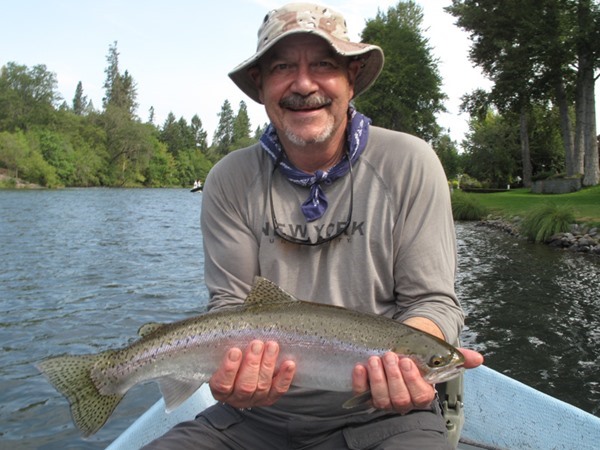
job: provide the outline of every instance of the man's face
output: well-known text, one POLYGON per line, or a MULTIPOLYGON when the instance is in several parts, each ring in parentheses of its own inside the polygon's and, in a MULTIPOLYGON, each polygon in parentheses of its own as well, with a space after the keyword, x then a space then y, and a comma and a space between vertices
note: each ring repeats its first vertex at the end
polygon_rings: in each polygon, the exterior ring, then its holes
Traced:
POLYGON ((252 69, 251 74, 257 83, 260 99, 265 106, 269 118, 277 130, 280 138, 285 146, 287 142, 301 146, 313 143, 325 143, 335 137, 344 136, 348 105, 354 94, 354 82, 360 63, 350 62, 345 58, 336 55, 324 40, 314 35, 299 34, 289 36, 278 43, 262 58, 260 68, 252 69))

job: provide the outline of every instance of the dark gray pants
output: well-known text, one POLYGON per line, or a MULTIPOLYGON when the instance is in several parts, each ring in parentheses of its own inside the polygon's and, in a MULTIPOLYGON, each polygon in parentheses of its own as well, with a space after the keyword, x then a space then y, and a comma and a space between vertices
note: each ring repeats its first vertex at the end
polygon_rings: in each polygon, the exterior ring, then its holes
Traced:
POLYGON ((354 416, 342 419, 327 419, 275 421, 271 415, 263 413, 260 408, 242 411, 222 404, 214 405, 197 416, 195 420, 181 423, 172 429, 163 436, 144 447, 145 450, 211 449, 262 450, 309 449, 313 450, 360 449, 421 449, 426 450, 451 449, 447 437, 444 419, 436 402, 430 411, 415 411, 403 416, 379 412, 354 416))

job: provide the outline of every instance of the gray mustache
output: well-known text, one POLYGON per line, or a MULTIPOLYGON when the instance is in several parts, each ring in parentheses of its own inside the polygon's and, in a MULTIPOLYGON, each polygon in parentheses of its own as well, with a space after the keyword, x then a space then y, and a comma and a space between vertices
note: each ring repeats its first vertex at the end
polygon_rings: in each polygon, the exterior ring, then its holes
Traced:
POLYGON ((297 95, 291 95, 282 99, 279 103, 281 107, 293 109, 312 109, 321 107, 326 106, 331 104, 331 99, 324 96, 318 95, 312 95, 307 97, 295 94, 297 95))

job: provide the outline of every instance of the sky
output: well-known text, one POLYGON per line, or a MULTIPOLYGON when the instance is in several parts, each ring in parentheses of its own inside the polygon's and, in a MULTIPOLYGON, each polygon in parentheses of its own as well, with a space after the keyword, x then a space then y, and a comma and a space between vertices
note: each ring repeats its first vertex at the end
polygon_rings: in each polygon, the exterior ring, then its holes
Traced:
MULTIPOLYGON (((137 115, 144 121, 148 120, 150 107, 154 108, 155 124, 162 125, 170 112, 189 121, 197 113, 211 142, 223 101, 228 100, 236 113, 242 100, 247 104, 253 130, 268 121, 263 107, 245 96, 227 76, 228 72, 255 52, 256 33, 266 13, 288 1, 258 0, 225 0, 208 2, 199 0, 32 0, 6 1, 2 8, 2 25, 0 29, 0 66, 13 62, 30 67, 41 63, 56 74, 59 94, 71 105, 77 84, 81 80, 84 93, 97 109, 101 109, 109 46, 117 41, 120 72, 127 70, 137 84, 137 115)), ((424 12, 424 35, 428 38, 443 81, 442 89, 449 99, 444 103, 448 113, 438 115, 438 123, 448 131, 459 145, 468 129, 468 114, 459 114, 460 96, 477 88, 487 89, 492 85, 468 59, 470 42, 466 33, 454 25, 455 19, 443 10, 452 0, 416 0, 424 12)), ((323 3, 341 12, 346 19, 351 40, 358 41, 367 20, 397 4, 398 0, 328 0, 323 3)))

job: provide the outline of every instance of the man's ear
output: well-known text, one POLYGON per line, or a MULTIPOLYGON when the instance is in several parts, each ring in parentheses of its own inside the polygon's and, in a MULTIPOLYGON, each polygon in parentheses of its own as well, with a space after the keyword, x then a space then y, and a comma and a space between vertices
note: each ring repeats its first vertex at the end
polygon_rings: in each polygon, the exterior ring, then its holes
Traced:
POLYGON ((262 95, 262 74, 260 68, 257 66, 253 66, 249 68, 247 72, 250 77, 253 81, 258 91, 259 95, 259 99, 263 102, 262 95))
POLYGON ((348 78, 351 86, 354 87, 356 80, 356 79, 362 68, 364 63, 359 59, 355 60, 351 60, 348 66, 348 78))

